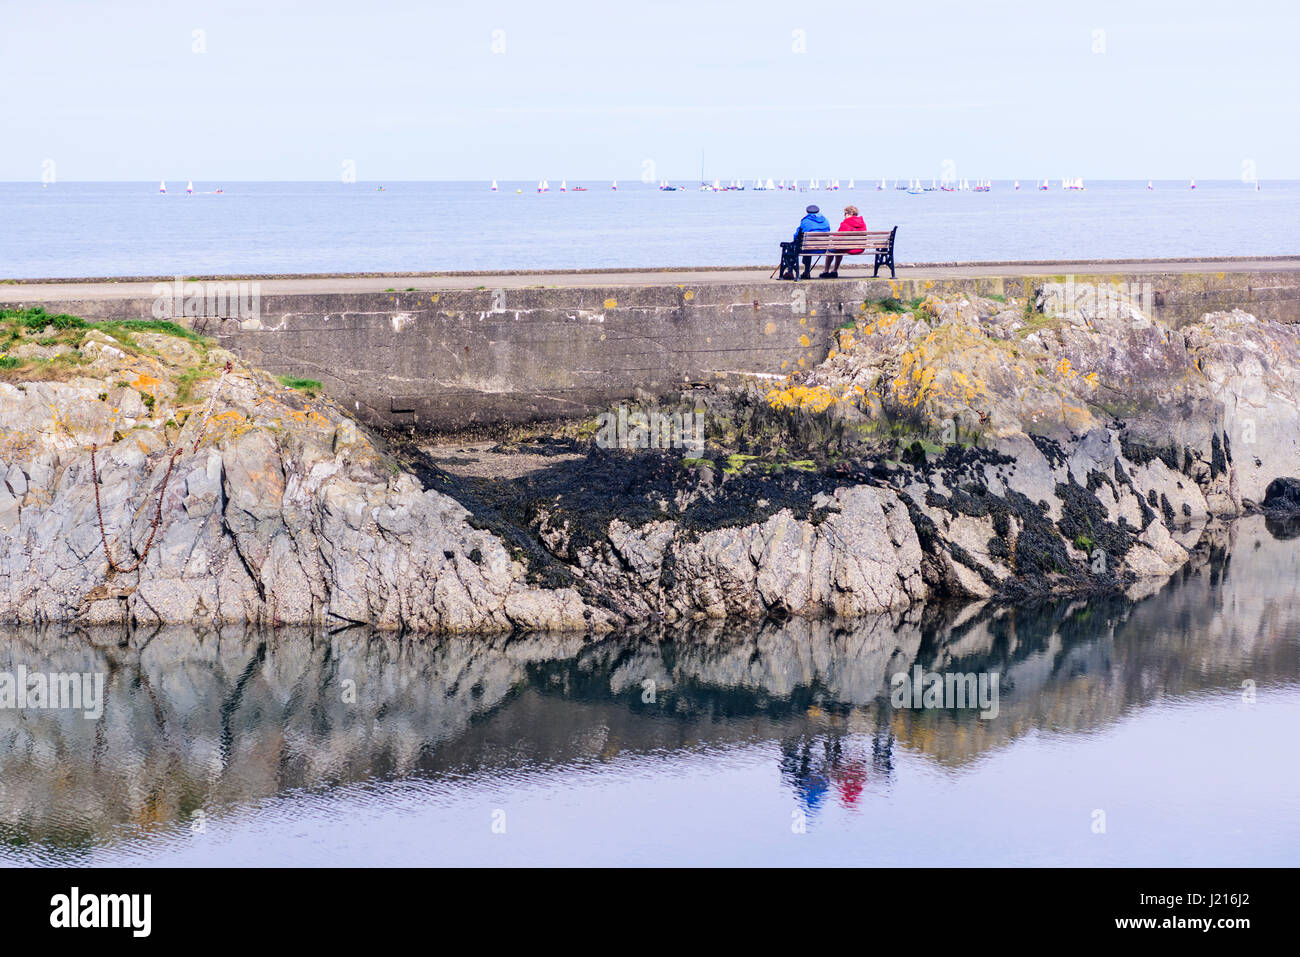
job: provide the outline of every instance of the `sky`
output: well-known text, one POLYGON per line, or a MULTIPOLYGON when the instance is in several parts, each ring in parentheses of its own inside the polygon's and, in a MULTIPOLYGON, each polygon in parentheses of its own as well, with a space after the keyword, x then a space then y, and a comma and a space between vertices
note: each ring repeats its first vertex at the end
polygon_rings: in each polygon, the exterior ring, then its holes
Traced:
POLYGON ((793 4, 787 0, 591 2, 492 0, 473 2, 98 2, 0 0, 0 180, 337 180, 636 179, 690 181, 720 177, 1116 178, 1300 178, 1300 72, 1296 65, 1300 5, 1283 2, 972 2, 793 4))

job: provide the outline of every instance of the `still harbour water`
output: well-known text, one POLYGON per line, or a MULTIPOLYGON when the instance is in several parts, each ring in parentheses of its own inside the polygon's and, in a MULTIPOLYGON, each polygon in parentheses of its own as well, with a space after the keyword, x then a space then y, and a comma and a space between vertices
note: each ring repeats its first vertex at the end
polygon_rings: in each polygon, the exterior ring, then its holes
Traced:
POLYGON ((237 274, 717 266, 774 263, 809 203, 816 203, 836 226, 845 204, 856 204, 871 230, 898 226, 898 262, 1280 255, 1300 253, 1300 181, 1267 181, 1259 188, 1238 181, 1156 182, 1149 192, 1144 181, 1090 181, 1084 191, 1038 190, 1026 179, 1019 190, 1001 180, 988 192, 926 192, 915 196, 891 187, 882 191, 861 183, 854 190, 701 192, 688 184, 674 193, 638 182, 588 182, 586 191, 536 193, 536 183, 502 183, 491 193, 487 183, 413 182, 383 184, 302 182, 198 184, 192 196, 176 181, 164 195, 151 183, 0 183, 0 278, 237 274))
POLYGON ((923 609, 847 623, 716 624, 681 635, 402 638, 353 629, 333 633, 172 627, 153 633, 49 628, 0 630, 0 671, 104 673, 102 714, 0 707, 0 861, 10 864, 311 865, 715 864, 770 865, 1295 865, 1300 862, 1300 545, 1295 531, 1251 517, 1219 531, 1179 575, 1126 596, 1011 608, 923 609), (917 666, 926 672, 999 674, 998 713, 985 719, 972 709, 895 708, 889 676, 917 666))

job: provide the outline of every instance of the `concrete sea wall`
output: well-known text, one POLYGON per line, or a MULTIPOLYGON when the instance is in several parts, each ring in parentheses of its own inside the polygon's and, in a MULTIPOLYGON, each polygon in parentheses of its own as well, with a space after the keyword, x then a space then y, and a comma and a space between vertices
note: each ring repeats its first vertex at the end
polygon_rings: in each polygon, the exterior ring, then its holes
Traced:
MULTIPOLYGON (((1260 317, 1300 323, 1300 270, 1244 272, 1099 272, 1060 275, 820 281, 793 283, 755 281, 610 285, 573 286, 272 295, 259 297, 255 316, 232 306, 189 316, 186 321, 252 363, 275 372, 321 380, 327 392, 368 423, 416 425, 443 429, 588 414, 622 399, 664 394, 739 373, 780 375, 824 360, 832 331, 850 319, 867 300, 964 290, 982 295, 1022 296, 1050 283, 1094 284, 1142 291, 1146 308, 1174 326, 1196 321, 1206 312, 1240 307, 1260 317)), ((104 298, 41 303, 51 311, 66 311, 93 319, 155 316, 154 299, 104 298)))

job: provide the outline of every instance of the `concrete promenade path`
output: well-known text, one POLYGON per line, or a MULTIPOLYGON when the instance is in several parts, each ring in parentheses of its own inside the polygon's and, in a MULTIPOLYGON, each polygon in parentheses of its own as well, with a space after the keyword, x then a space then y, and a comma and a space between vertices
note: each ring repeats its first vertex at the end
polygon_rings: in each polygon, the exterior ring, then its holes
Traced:
MULTIPOLYGON (((483 289, 728 284, 767 282, 774 266, 675 269, 652 269, 503 272, 451 272, 350 274, 188 276, 191 281, 258 281, 260 295, 329 294, 483 289)), ((901 264, 897 270, 899 280, 1126 273, 1175 274, 1253 272, 1300 272, 1300 256, 1194 258, 1190 259, 1104 260, 901 264)), ((0 303, 150 298, 157 282, 173 283, 175 277, 125 277, 119 278, 0 280, 0 303)), ((841 281, 871 278, 871 268, 846 265, 841 267, 841 281)), ((879 278, 889 278, 886 270, 879 278)))

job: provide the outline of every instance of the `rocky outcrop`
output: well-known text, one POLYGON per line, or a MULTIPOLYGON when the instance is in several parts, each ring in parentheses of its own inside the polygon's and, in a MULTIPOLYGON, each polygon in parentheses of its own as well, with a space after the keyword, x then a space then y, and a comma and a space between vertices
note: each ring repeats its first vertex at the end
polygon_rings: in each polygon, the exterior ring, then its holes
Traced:
POLYGON ((0 619, 17 621, 355 623, 418 631, 607 630, 635 621, 683 622, 727 618, 863 616, 939 596, 974 598, 1114 589, 1169 575, 1184 563, 1208 522, 1259 506, 1275 478, 1300 474, 1300 345, 1294 329, 1232 311, 1176 331, 1125 305, 1094 299, 1068 308, 961 297, 919 301, 907 309, 866 302, 824 363, 785 381, 698 392, 688 402, 707 411, 703 451, 600 449, 579 428, 562 455, 515 478, 466 477, 437 464, 413 441, 379 440, 305 383, 283 383, 184 331, 154 323, 89 326, 71 317, 9 316, 7 363, 0 366, 0 619))
POLYGON ((64 381, 0 382, 0 619, 156 623, 189 621, 282 623, 353 622, 445 632, 550 628, 608 630, 613 616, 587 604, 571 589, 538 589, 523 582, 524 570, 494 534, 471 527, 465 507, 398 470, 336 405, 281 384, 265 373, 238 365, 224 378, 219 369, 231 356, 168 334, 130 333, 123 342, 93 330, 79 337, 77 374, 64 381), (104 536, 119 568, 143 559, 137 572, 114 573, 105 558, 104 536), (95 443, 103 532, 101 536, 90 450, 95 443), (202 413, 219 385, 210 420, 202 413), (168 475, 173 448, 182 451, 168 475))

